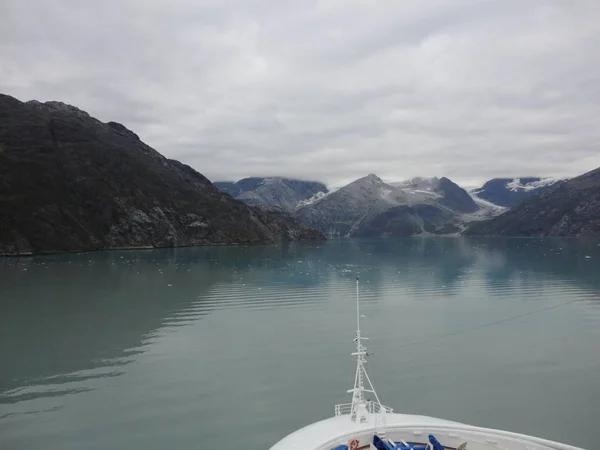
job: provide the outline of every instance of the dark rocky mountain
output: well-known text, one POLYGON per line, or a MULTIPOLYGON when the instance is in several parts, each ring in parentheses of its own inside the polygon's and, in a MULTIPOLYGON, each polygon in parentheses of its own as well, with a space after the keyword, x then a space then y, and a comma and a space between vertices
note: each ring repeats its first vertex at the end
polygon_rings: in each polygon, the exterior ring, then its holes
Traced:
POLYGON ((300 227, 290 217, 253 208, 216 189, 204 176, 180 162, 166 158, 142 142, 137 135, 122 125, 114 122, 103 123, 77 108, 60 102, 22 102, 7 95, 0 95, 0 255, 82 251, 129 247, 165 247, 222 243, 263 243, 282 239, 319 238, 321 234, 300 227))
POLYGON ((297 209, 296 216, 301 222, 324 232, 352 236, 409 236, 426 233, 439 234, 455 233, 459 231, 467 213, 475 213, 479 208, 467 192, 446 178, 416 179, 398 183, 385 183, 375 175, 371 174, 349 184, 317 201, 297 209))
POLYGON ((473 194, 482 199, 497 205, 509 208, 515 206, 525 199, 551 186, 559 180, 549 178, 545 179, 534 177, 527 177, 525 178, 501 178, 493 179, 487 182, 480 188, 473 191, 473 194))
POLYGON ((600 168, 579 177, 557 183, 524 200, 520 204, 491 220, 474 224, 466 230, 465 234, 470 235, 532 236, 579 236, 600 234, 600 168))
POLYGON ((441 195, 440 204, 458 212, 465 213, 472 213, 478 210, 479 208, 471 196, 462 188, 447 178, 442 177, 434 191, 435 192, 441 195))
POLYGON ((253 177, 243 179, 236 182, 214 182, 216 187, 238 199, 250 205, 266 208, 277 208, 287 211, 293 211, 316 195, 323 195, 329 191, 323 183, 278 177, 261 178, 253 177))

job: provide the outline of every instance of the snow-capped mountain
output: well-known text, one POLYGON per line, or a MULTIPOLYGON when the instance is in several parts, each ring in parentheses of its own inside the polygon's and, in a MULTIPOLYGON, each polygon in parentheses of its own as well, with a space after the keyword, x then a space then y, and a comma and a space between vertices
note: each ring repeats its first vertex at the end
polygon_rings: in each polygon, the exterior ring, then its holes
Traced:
POLYGON ((527 182, 522 179, 508 184, 522 192, 534 192, 519 204, 503 214, 491 220, 474 224, 466 230, 466 235, 527 236, 588 236, 600 234, 600 167, 581 176, 560 182, 547 183, 541 188, 525 190, 526 187, 538 182, 527 182))
POLYGON ((427 178, 417 177, 412 179, 399 182, 388 183, 412 194, 429 195, 431 199, 436 199, 440 204, 458 212, 467 213, 472 213, 478 210, 478 206, 470 195, 464 189, 445 177, 440 178, 434 177, 427 178))
POLYGON ((328 190, 324 184, 316 182, 277 177, 261 178, 254 177, 240 180, 236 182, 215 182, 214 184, 217 188, 250 205, 268 208, 279 208, 289 212, 293 211, 307 202, 313 201, 327 194, 328 190))
POLYGON ((506 183, 506 188, 514 192, 523 191, 529 191, 536 190, 550 186, 558 182, 567 179, 565 178, 549 178, 539 179, 536 181, 528 181, 525 179, 516 178, 507 184, 506 183))
POLYGON ((380 235, 393 236, 409 236, 423 233, 442 234, 460 231, 463 215, 475 213, 479 208, 466 191, 447 178, 420 178, 401 182, 387 183, 373 173, 297 209, 296 215, 301 221, 325 232, 334 232, 341 235, 354 236, 380 235))
POLYGON ((416 177, 411 179, 397 182, 389 182, 389 184, 407 190, 412 190, 430 192, 434 190, 440 182, 439 178, 435 177, 416 177))
POLYGON ((564 181, 564 178, 548 178, 528 177, 526 178, 501 178, 493 179, 487 182, 480 188, 472 191, 472 194, 479 198, 500 206, 509 208, 515 206, 525 199, 544 190, 560 181, 564 181))

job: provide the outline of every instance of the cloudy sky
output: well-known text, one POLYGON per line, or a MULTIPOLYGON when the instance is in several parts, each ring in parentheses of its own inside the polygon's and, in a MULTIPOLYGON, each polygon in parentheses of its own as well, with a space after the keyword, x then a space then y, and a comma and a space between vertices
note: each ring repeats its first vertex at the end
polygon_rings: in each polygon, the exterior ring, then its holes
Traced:
POLYGON ((279 175, 315 179, 335 185, 371 173, 395 180, 415 176, 447 176, 468 186, 492 177, 525 175, 572 176, 600 166, 600 0, 298 0, 3 0, 0 5, 0 91, 23 100, 60 100, 77 106, 103 121, 120 121, 166 156, 186 162, 214 181, 248 176, 279 175))

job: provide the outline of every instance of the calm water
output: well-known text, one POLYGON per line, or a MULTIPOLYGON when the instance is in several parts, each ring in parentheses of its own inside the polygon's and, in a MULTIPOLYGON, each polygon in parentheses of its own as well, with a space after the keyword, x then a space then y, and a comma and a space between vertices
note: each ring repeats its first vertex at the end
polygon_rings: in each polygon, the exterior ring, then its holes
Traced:
POLYGON ((332 415, 334 404, 351 400, 345 392, 353 383, 354 276, 362 279, 363 333, 370 337, 370 371, 381 400, 395 409, 532 434, 597 450, 600 419, 600 241, 563 240, 409 239, 405 240, 340 240, 324 244, 263 247, 217 247, 135 252, 119 252, 0 260, 0 448, 4 450, 214 449, 222 437, 249 450, 263 450, 288 433, 308 423, 332 415))

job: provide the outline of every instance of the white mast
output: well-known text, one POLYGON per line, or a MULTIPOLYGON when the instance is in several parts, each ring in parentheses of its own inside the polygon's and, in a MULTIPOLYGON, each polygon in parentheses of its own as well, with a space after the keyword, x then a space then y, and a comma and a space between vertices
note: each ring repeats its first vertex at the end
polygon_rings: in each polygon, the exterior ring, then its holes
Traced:
POLYGON ((351 408, 351 420, 354 421, 362 422, 367 420, 367 413, 379 412, 383 407, 366 371, 365 367, 367 354, 366 347, 362 345, 362 340, 369 340, 361 336, 360 327, 360 310, 359 287, 359 279, 357 276, 356 281, 356 301, 357 327, 356 336, 354 340, 357 347, 355 352, 350 355, 357 356, 357 363, 354 388, 346 392, 353 394, 351 408), (377 411, 369 410, 365 397, 365 392, 369 392, 373 394, 378 405, 377 411), (365 388, 365 379, 367 383, 367 388, 365 388))

